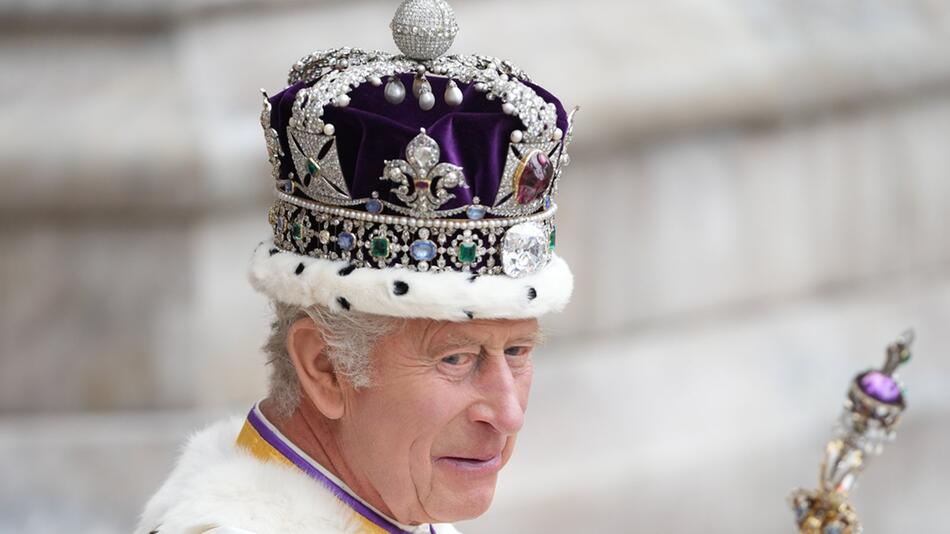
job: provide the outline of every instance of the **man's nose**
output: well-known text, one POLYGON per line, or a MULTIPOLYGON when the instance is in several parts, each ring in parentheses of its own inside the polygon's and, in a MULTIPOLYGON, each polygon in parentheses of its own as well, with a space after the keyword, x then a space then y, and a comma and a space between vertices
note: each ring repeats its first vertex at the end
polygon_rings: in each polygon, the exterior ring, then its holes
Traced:
POLYGON ((509 365, 507 359, 503 356, 490 356, 481 362, 476 383, 482 396, 481 400, 473 406, 473 419, 490 425, 499 433, 505 435, 512 435, 517 433, 524 424, 524 408, 522 404, 518 380, 509 365))

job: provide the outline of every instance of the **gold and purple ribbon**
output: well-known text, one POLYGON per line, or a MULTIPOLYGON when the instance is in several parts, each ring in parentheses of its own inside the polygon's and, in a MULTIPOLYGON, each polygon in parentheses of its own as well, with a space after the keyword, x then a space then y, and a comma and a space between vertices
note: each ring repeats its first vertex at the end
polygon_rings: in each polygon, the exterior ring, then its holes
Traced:
MULTIPOLYGON (((255 405, 249 413, 246 421, 237 439, 237 444, 262 460, 273 461, 297 467, 309 476, 322 484, 342 502, 357 514, 367 531, 371 533, 405 534, 409 532, 385 517, 358 499, 314 464, 313 460, 306 457, 265 421, 255 405)), ((429 525, 429 534, 436 534, 434 527, 429 525)))

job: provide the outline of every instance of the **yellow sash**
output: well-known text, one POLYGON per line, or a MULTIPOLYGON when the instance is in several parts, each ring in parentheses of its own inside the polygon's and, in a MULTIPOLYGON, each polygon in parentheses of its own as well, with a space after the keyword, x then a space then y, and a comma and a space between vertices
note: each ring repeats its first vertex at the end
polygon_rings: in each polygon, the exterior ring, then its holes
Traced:
MULTIPOLYGON (((272 461, 297 469, 293 463, 261 437, 257 430, 246 420, 236 440, 237 445, 245 449, 257 458, 265 462, 272 461)), ((362 515, 353 511, 353 515, 358 521, 361 526, 361 532, 368 534, 388 534, 385 530, 370 521, 362 515)))

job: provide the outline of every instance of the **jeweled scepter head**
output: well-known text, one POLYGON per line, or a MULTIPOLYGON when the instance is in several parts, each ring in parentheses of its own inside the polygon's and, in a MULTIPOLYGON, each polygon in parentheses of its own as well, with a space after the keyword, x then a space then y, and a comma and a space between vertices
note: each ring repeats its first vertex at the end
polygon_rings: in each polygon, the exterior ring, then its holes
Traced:
POLYGON ((910 346, 914 339, 914 331, 908 330, 887 347, 885 363, 880 370, 871 370, 858 374, 853 380, 849 389, 836 438, 827 444, 820 471, 819 489, 811 491, 797 488, 790 496, 790 504, 796 515, 796 522, 802 534, 859 534, 862 530, 855 511, 848 501, 848 494, 865 465, 867 456, 881 454, 885 442, 893 440, 896 426, 906 406, 903 390, 894 375, 898 367, 911 359, 910 346))

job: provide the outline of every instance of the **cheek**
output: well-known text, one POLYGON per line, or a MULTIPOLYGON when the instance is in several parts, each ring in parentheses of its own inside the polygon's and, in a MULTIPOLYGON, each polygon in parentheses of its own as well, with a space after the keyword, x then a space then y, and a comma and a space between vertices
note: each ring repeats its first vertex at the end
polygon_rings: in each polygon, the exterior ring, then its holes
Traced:
POLYGON ((384 433, 390 436, 388 442, 402 444, 411 441, 413 436, 423 432, 426 419, 419 414, 427 412, 430 408, 425 402, 420 401, 413 390, 387 388, 383 390, 376 390, 363 396, 354 406, 354 413, 360 421, 360 426, 375 428, 374 434, 384 433))
POLYGON ((350 416, 344 424, 347 439, 344 447, 352 452, 353 461, 360 463, 372 461, 374 470, 381 472, 377 475, 389 479, 404 471, 400 466, 405 466, 407 459, 407 452, 424 428, 419 427, 424 424, 425 419, 412 416, 418 412, 418 406, 414 405, 407 392, 393 390, 389 388, 375 389, 370 388, 356 394, 350 406, 350 416), (389 475, 382 475, 385 471, 389 471, 389 475))
POLYGON ((533 377, 533 366, 529 363, 524 372, 518 375, 516 381, 518 389, 518 394, 520 403, 523 409, 527 409, 533 377))
POLYGON ((413 417, 423 420, 424 429, 418 435, 409 452, 413 479, 418 487, 426 488, 430 486, 435 462, 438 457, 456 454, 470 447, 473 440, 480 436, 480 427, 473 422, 468 409, 472 404, 472 395, 465 385, 440 380, 441 384, 433 386, 426 403, 413 413, 413 417))
POLYGON ((466 409, 469 404, 469 396, 457 385, 440 380, 427 389, 424 399, 416 405, 411 414, 412 418, 421 426, 417 446, 426 448, 427 457, 431 455, 430 449, 432 444, 462 430, 467 420, 466 409))
POLYGON ((430 477, 429 452, 434 433, 431 427, 439 412, 437 397, 426 394, 424 390, 384 387, 376 390, 369 389, 358 393, 352 405, 352 416, 345 426, 345 440, 342 444, 348 463, 363 473, 369 485, 379 492, 385 502, 396 515, 405 516, 416 507, 416 495, 426 491, 426 480, 430 477))
POLYGON ((395 462, 394 466, 405 465, 408 459, 411 468, 416 469, 420 463, 428 463, 433 443, 452 427, 456 418, 464 411, 464 405, 453 400, 457 398, 442 380, 417 382, 410 387, 386 387, 380 390, 363 392, 354 404, 353 436, 373 436, 372 440, 365 440, 361 448, 372 447, 376 457, 385 456, 395 462))
POLYGON ((411 418, 417 422, 413 438, 408 448, 408 476, 416 496, 424 508, 433 502, 443 498, 435 463, 437 457, 456 452, 461 445, 469 444, 473 432, 466 411, 467 405, 467 396, 462 394, 457 385, 444 384, 434 385, 429 389, 423 403, 419 403, 411 413, 411 418))

